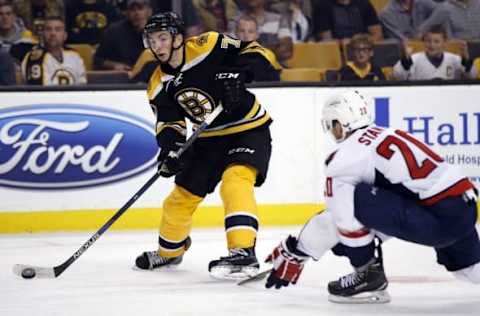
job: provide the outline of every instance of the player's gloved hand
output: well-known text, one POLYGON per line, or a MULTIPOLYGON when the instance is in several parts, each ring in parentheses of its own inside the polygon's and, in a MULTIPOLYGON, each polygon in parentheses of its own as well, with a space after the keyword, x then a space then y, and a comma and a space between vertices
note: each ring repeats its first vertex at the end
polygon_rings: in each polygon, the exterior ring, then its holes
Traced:
POLYGON ((245 75, 244 71, 238 68, 225 68, 218 72, 215 78, 217 81, 219 90, 221 91, 221 99, 225 113, 231 113, 240 106, 243 97, 245 92, 245 75))
POLYGON ((158 156, 158 160, 161 164, 159 166, 160 176, 168 178, 175 175, 180 172, 183 168, 184 164, 183 160, 178 157, 176 153, 181 146, 181 144, 176 144, 179 146, 176 148, 165 148, 161 150, 158 156))
POLYGON ((305 263, 310 257, 296 249, 298 241, 295 237, 290 236, 279 244, 267 258, 266 261, 273 264, 273 268, 266 281, 266 288, 274 287, 279 290, 282 286, 287 286, 291 283, 296 284, 303 269, 305 263))

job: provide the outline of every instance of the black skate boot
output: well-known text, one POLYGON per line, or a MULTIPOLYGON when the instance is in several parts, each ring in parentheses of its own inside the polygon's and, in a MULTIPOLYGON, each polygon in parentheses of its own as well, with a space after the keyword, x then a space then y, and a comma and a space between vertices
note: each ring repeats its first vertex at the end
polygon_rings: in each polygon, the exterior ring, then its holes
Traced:
POLYGON ((377 255, 367 265, 358 269, 354 272, 348 275, 342 277, 336 281, 329 282, 328 287, 328 292, 330 293, 329 300, 338 303, 386 303, 390 301, 390 297, 386 289, 388 285, 388 281, 384 272, 381 245, 381 241, 379 239, 376 247, 377 255))
POLYGON ((329 282, 328 287, 328 292, 330 293, 329 300, 338 303, 385 303, 390 301, 390 298, 386 290, 388 283, 381 262, 376 261, 368 265, 363 271, 356 271, 348 275, 342 277, 336 281, 329 282))
POLYGON ((254 247, 250 248, 230 249, 230 256, 220 257, 220 259, 211 261, 208 268, 211 276, 216 279, 227 280, 242 280, 253 276, 257 274, 259 269, 259 264, 255 254, 254 247))
MULTIPOLYGON (((151 270, 156 269, 162 267, 172 266, 176 266, 180 264, 183 259, 183 255, 177 257, 173 257, 169 258, 160 256, 157 251, 148 251, 143 253, 136 258, 135 265, 138 268, 144 270, 151 270)), ((185 249, 187 251, 191 244, 191 240, 189 236, 185 242, 185 249)))

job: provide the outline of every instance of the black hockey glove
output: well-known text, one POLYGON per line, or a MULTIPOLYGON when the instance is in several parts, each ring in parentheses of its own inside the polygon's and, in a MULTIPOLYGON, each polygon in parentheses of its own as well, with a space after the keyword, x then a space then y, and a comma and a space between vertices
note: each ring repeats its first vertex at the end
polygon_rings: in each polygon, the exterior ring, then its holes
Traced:
POLYGON ((225 113, 231 113, 240 106, 243 97, 245 92, 245 72, 238 68, 225 68, 216 74, 217 85, 221 93, 221 99, 225 113))
POLYGON ((270 288, 274 286, 277 290, 283 286, 287 286, 291 283, 296 284, 303 269, 305 263, 310 257, 296 249, 296 246, 298 242, 296 238, 290 235, 288 238, 280 243, 267 258, 266 261, 272 263, 273 267, 266 281, 266 288, 270 288))
POLYGON ((180 172, 183 168, 184 164, 184 160, 177 156, 176 154, 180 148, 183 144, 176 143, 176 146, 169 148, 162 148, 158 156, 160 176, 168 178, 175 175, 180 172))

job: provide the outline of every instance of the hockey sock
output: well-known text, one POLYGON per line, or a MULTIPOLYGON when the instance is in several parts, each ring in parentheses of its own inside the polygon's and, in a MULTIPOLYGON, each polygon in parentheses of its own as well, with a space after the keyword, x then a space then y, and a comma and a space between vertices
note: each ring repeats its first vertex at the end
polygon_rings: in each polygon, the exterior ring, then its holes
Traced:
POLYGON ((225 226, 227 237, 228 249, 241 248, 249 248, 254 246, 258 227, 258 219, 256 202, 254 196, 254 185, 256 178, 257 171, 253 168, 248 166, 235 164, 227 167, 222 176, 222 182, 220 190, 225 210, 225 226))
POLYGON ((165 257, 176 257, 182 255, 185 251, 185 242, 191 230, 192 220, 192 216, 198 206, 203 199, 203 198, 193 194, 181 187, 176 185, 174 189, 165 200, 163 206, 163 213, 159 233, 159 255, 165 257))

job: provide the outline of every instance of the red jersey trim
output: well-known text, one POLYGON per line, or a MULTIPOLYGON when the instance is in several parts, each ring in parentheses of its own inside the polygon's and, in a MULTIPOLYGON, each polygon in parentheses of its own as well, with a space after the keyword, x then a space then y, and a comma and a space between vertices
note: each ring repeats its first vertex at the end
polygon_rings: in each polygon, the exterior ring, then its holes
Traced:
POLYGON ((339 229, 338 230, 341 235, 348 238, 361 238, 370 234, 370 230, 366 228, 362 228, 362 229, 354 231, 350 231, 339 229))
POLYGON ((468 180, 469 179, 464 178, 450 187, 429 198, 420 201, 421 206, 422 205, 428 205, 426 206, 432 205, 446 198, 450 197, 459 196, 461 195, 468 190, 474 188, 473 184, 468 180))

